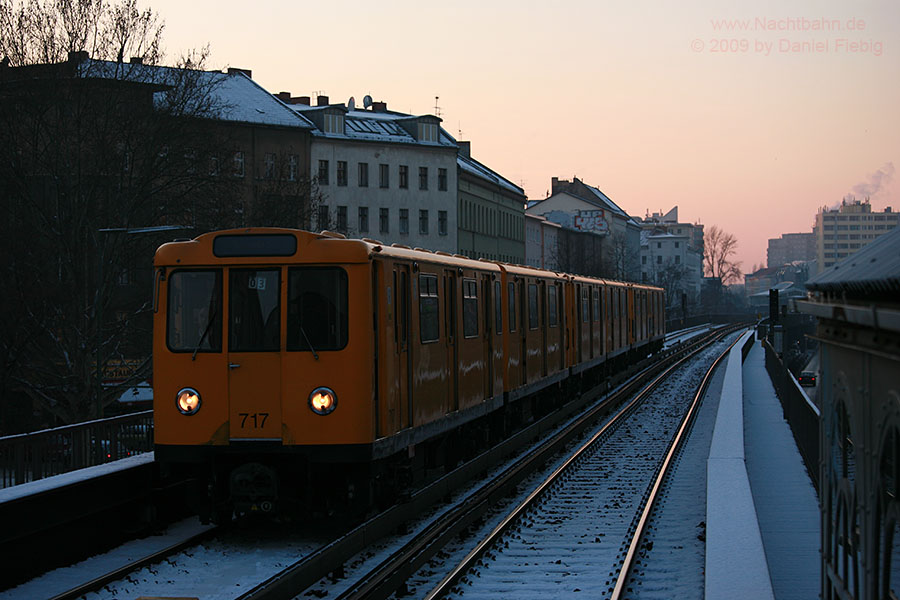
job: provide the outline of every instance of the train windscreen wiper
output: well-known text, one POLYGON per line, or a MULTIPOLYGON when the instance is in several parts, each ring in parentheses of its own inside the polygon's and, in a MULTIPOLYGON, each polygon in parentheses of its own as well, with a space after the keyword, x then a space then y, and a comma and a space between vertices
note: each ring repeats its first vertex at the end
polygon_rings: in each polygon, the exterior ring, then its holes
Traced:
POLYGON ((315 360, 318 360, 319 358, 317 353, 310 341, 302 325, 299 326, 300 331, 303 336, 313 355, 315 360))
POLYGON ((192 361, 194 361, 198 352, 201 347, 211 328, 211 327, 215 321, 217 314, 217 309, 211 314, 210 319, 203 332, 192 355, 192 361))

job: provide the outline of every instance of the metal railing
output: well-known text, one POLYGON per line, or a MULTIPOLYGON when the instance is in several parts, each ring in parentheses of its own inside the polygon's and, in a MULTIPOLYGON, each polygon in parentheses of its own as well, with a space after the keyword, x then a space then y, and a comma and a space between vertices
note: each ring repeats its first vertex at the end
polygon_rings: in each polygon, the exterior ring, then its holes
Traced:
POLYGON ((808 472, 818 494, 820 486, 820 412, 801 389, 794 376, 785 366, 768 340, 763 340, 762 344, 765 350, 765 366, 782 406, 785 418, 788 422, 808 472))
POLYGON ((141 412, 0 438, 0 489, 87 467, 106 463, 153 450, 153 410, 141 412))

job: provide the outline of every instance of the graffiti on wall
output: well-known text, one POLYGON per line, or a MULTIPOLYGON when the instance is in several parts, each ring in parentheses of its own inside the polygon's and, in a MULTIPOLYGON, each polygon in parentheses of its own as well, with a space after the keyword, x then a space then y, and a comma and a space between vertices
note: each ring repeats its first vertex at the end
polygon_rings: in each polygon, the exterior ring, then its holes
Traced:
POLYGON ((574 227, 581 231, 587 231, 604 235, 609 233, 609 226, 605 216, 605 211, 601 210, 579 210, 577 215, 574 219, 574 227))

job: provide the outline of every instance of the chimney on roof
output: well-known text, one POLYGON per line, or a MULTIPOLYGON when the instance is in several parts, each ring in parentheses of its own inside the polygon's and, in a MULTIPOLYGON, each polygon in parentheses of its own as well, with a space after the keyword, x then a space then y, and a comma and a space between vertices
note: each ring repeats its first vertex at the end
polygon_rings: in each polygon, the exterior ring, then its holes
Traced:
POLYGON ((383 113, 387 112, 387 106, 386 102, 377 101, 372 103, 372 108, 373 112, 383 113))
POLYGON ((310 107, 311 100, 310 96, 298 96, 300 97, 295 97, 291 99, 291 104, 302 104, 310 107))
POLYGON ((556 194, 560 186, 559 183, 559 178, 555 176, 551 178, 551 194, 556 194))
POLYGON ((324 95, 320 95, 318 96, 317 97, 317 106, 322 107, 320 106, 325 106, 329 105, 329 97, 324 95))
POLYGON ((143 58, 141 57, 131 57, 130 59, 130 63, 132 64, 141 65, 143 64, 143 58))
POLYGON ((457 142, 459 149, 459 154, 467 158, 471 158, 471 141, 459 141, 457 142))
POLYGON ((284 102, 290 105, 291 101, 291 93, 287 91, 282 91, 275 94, 275 97, 284 102))
POLYGON ((252 79, 252 71, 249 69, 244 69, 231 67, 227 69, 227 75, 236 75, 242 73, 247 77, 252 79))

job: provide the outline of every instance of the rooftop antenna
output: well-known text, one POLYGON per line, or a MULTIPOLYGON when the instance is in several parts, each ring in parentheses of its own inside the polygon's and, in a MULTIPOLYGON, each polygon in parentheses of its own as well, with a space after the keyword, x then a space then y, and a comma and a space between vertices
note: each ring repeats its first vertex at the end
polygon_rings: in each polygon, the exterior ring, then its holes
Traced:
POLYGON ((434 115, 440 118, 441 114, 441 109, 438 104, 439 98, 436 94, 435 99, 434 115))
POLYGON ((463 139, 463 131, 461 128, 461 122, 458 122, 458 139, 463 139))

